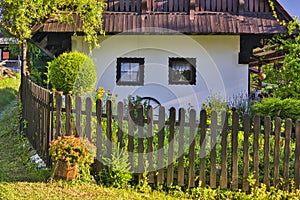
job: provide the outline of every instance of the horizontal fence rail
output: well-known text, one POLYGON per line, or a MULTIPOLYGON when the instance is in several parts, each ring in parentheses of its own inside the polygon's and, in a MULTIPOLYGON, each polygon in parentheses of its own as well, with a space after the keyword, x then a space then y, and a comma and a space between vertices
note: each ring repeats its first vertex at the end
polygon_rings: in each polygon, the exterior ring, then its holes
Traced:
POLYGON ((241 116, 236 112, 231 113, 214 111, 210 112, 203 110, 198 113, 194 109, 189 110, 172 108, 166 111, 164 107, 159 107, 158 117, 154 117, 154 109, 149 105, 146 109, 141 105, 136 106, 131 103, 125 106, 123 102, 116 103, 111 101, 103 102, 99 98, 96 102, 91 98, 73 97, 69 95, 56 94, 53 100, 53 94, 25 79, 24 84, 25 101, 23 102, 24 118, 27 122, 26 134, 33 146, 49 161, 48 146, 50 141, 58 136, 75 134, 75 135, 88 138, 97 148, 96 158, 101 167, 106 164, 106 159, 115 159, 120 152, 127 155, 131 171, 139 177, 143 172, 148 172, 148 183, 174 185, 192 187, 208 185, 213 188, 227 189, 249 191, 251 179, 254 180, 254 185, 264 184, 269 188, 270 186, 281 187, 288 190, 293 179, 296 188, 300 187, 300 121, 293 122, 289 119, 275 118, 245 115, 241 116))

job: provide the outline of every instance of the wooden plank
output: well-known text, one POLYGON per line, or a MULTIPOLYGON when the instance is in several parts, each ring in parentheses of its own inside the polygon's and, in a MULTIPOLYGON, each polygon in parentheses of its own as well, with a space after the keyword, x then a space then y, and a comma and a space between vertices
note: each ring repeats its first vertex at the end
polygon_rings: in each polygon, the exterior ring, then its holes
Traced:
POLYGON ((265 12, 265 1, 264 0, 260 0, 260 3, 259 8, 260 6, 259 11, 260 12, 265 12))
POLYGON ((71 96, 72 95, 68 94, 65 96, 65 100, 66 114, 66 131, 65 135, 70 136, 68 135, 72 135, 72 124, 71 120, 72 108, 72 101, 71 96))
POLYGON ((149 171, 148 180, 149 183, 155 183, 154 180, 155 175, 154 164, 154 153, 153 155, 154 149, 154 134, 153 130, 154 120, 154 116, 153 109, 151 105, 149 105, 147 109, 147 114, 148 118, 147 120, 148 124, 147 129, 148 134, 147 137, 147 157, 149 166, 148 171, 149 171))
POLYGON ((173 4, 174 8, 174 12, 179 12, 179 1, 181 0, 172 0, 175 2, 173 4))
POLYGON ((185 109, 181 108, 179 110, 179 132, 178 143, 179 147, 178 152, 178 185, 180 186, 184 186, 184 143, 185 137, 184 139, 185 117, 185 109))
POLYGON ((134 150, 134 119, 134 108, 132 103, 130 102, 128 105, 128 155, 129 153, 128 158, 130 165, 131 170, 134 171, 134 155, 133 157, 134 150))
POLYGON ((89 96, 88 98, 86 98, 86 121, 85 132, 85 136, 89 139, 87 140, 92 141, 91 133, 92 131, 92 100, 89 96))
POLYGON ((127 1, 125 0, 120 0, 120 11, 123 12, 124 12, 125 8, 125 7, 124 4, 125 6, 124 1, 127 1))
POLYGON ((206 1, 204 0, 200 0, 200 11, 202 11, 206 10, 206 1))
POLYGON ((174 10, 174 1, 173 0, 169 0, 168 3, 169 8, 169 12, 173 12, 174 10))
POLYGON ((157 11, 157 4, 155 0, 152 0, 153 4, 152 2, 152 11, 157 11))
POLYGON ((276 119, 275 117, 275 128, 274 133, 275 137, 274 152, 274 173, 273 186, 277 187, 279 183, 280 169, 280 145, 281 127, 281 120, 278 116, 276 119))
POLYGON ((168 147, 168 158, 167 175, 167 185, 171 185, 173 184, 174 174, 174 153, 175 133, 176 115, 176 111, 174 107, 173 107, 171 108, 170 109, 170 113, 169 122, 170 122, 169 126, 169 130, 168 147))
POLYGON ((245 12, 249 12, 249 0, 245 0, 244 2, 245 2, 244 6, 244 10, 245 12))
POLYGON ((126 12, 129 12, 130 10, 130 1, 132 0, 125 0, 125 4, 126 2, 125 7, 126 12))
POLYGON ((211 117, 210 134, 211 132, 210 143, 210 180, 210 187, 214 189, 216 188, 216 147, 217 143, 216 139, 217 133, 217 126, 218 126, 217 122, 218 118, 217 113, 216 111, 212 111, 211 117))
POLYGON ((222 6, 221 11, 223 12, 227 12, 228 11, 227 0, 222 0, 222 6))
POLYGON ((249 175, 249 148, 250 144, 249 139, 251 126, 251 122, 250 117, 247 113, 245 116, 244 114, 243 126, 244 132, 244 136, 243 153, 243 161, 244 165, 243 166, 243 178, 242 187, 243 191, 249 191, 249 183, 247 179, 248 179, 249 175))
POLYGON ((252 12, 254 11, 254 0, 249 0, 249 11, 252 12))
POLYGON ((211 0, 211 10, 209 11, 216 11, 217 1, 218 0, 211 0))
POLYGON ((80 96, 77 96, 75 100, 76 109, 75 113, 76 111, 76 136, 81 137, 82 137, 82 127, 81 123, 82 113, 81 115, 82 107, 82 100, 80 96))
POLYGON ((123 120, 124 110, 124 106, 123 102, 118 102, 117 107, 117 116, 118 128, 117 132, 118 140, 118 146, 120 150, 123 149, 124 145, 124 141, 123 139, 124 135, 123 128, 123 120))
POLYGON ((237 112, 233 112, 232 121, 232 141, 232 178, 231 189, 233 190, 237 190, 238 188, 238 141, 239 123, 239 115, 237 112))
POLYGON ((100 169, 103 162, 102 155, 103 136, 102 121, 102 101, 99 99, 97 99, 96 104, 96 116, 97 120, 96 133, 96 152, 97 168, 100 169))
POLYGON ((205 3, 205 11, 211 11, 211 1, 210 0, 206 0, 205 3))
POLYGON ((199 164, 199 179, 200 183, 199 183, 201 187, 205 187, 206 183, 206 145, 206 133, 207 119, 207 115, 205 110, 201 110, 200 113, 200 121, 199 125, 200 133, 200 150, 199 159, 200 157, 199 164))
POLYGON ((270 186, 270 143, 271 125, 271 118, 269 117, 265 117, 264 120, 264 157, 263 161, 264 165, 263 174, 263 182, 266 186, 268 189, 270 186))
POLYGON ((283 172, 283 185, 285 190, 288 190, 289 188, 289 178, 290 170, 289 172, 290 164, 290 144, 292 128, 292 120, 290 119, 286 119, 285 128, 285 137, 284 154, 283 172))
POLYGON ((195 187, 195 144, 196 140, 195 140, 196 122, 196 111, 193 109, 191 109, 189 115, 189 162, 188 181, 188 187, 190 188, 195 187))
POLYGON ((164 182, 164 138, 165 120, 165 107, 161 106, 159 109, 158 130, 158 160, 157 164, 158 168, 157 183, 159 184, 163 184, 164 182))
POLYGON ((259 184, 259 137, 261 129, 260 118, 260 116, 256 115, 255 115, 253 120, 254 122, 253 128, 254 130, 253 147, 253 162, 254 174, 254 178, 256 181, 255 186, 258 186, 259 184))
POLYGON ((145 170, 144 161, 144 156, 143 158, 144 152, 144 108, 142 104, 139 104, 138 107, 138 143, 138 165, 137 172, 140 173, 139 176, 139 180, 142 180, 142 174, 145 170))
POLYGON ((227 2, 228 12, 232 12, 233 10, 233 0, 228 0, 227 2))
POLYGON ((114 0, 114 11, 116 12, 120 11, 120 1, 114 0))
POLYGON ((295 171, 295 187, 296 189, 300 189, 300 120, 298 120, 296 121, 295 132, 295 141, 296 145, 295 152, 295 165, 294 163, 295 171))
MULTIPOLYGON (((188 13, 190 9, 189 7, 190 7, 190 2, 191 0, 186 0, 184 1, 184 12, 188 13)), ((193 7, 194 7, 194 4, 193 7)), ((192 0, 192 1, 194 1, 192 0)))
POLYGON ((107 118, 106 125, 106 138, 107 136, 106 144, 107 154, 107 158, 111 159, 112 157, 112 141, 113 143, 112 136, 112 104, 111 100, 108 100, 106 103, 106 114, 107 118))
POLYGON ((259 3, 260 5, 259 1, 261 0, 253 0, 255 1, 254 4, 254 12, 259 12, 259 3))
POLYGON ((220 12, 222 8, 222 0, 217 0, 217 4, 216 9, 219 13, 220 12))
POLYGON ((220 184, 220 188, 222 189, 226 189, 228 186, 228 173, 227 158, 228 158, 227 154, 228 154, 227 150, 227 146, 228 140, 227 142, 228 132, 228 113, 224 111, 223 113, 222 111, 222 118, 221 122, 222 128, 221 151, 221 167, 220 184))
POLYGON ((147 0, 147 11, 154 11, 152 10, 153 6, 153 1, 151 0, 147 0))
POLYGON ((233 13, 237 13, 239 4, 239 0, 233 0, 233 13))
POLYGON ((178 0, 179 2, 179 12, 183 12, 184 10, 184 0, 178 0))

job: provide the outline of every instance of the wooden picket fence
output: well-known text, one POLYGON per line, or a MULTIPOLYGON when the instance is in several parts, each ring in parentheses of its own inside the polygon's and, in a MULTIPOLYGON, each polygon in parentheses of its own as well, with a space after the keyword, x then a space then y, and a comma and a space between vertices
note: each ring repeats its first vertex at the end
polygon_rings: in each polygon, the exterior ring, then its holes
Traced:
POLYGON ((257 115, 253 117, 247 115, 241 116, 236 112, 231 113, 223 112, 224 113, 200 111, 198 116, 195 110, 178 109, 172 108, 166 112, 164 107, 159 107, 159 114, 157 120, 154 116, 153 107, 144 108, 140 105, 134 110, 134 105, 130 103, 126 106, 121 102, 115 104, 108 100, 104 105, 99 99, 95 102, 89 97, 85 99, 68 95, 54 94, 34 84, 30 80, 24 79, 24 100, 23 105, 24 119, 28 122, 24 131, 32 144, 49 164, 51 164, 48 154, 48 146, 50 141, 58 136, 74 134, 83 137, 87 137, 97 148, 96 158, 103 167, 105 158, 113 159, 115 154, 121 151, 127 152, 131 170, 139 177, 143 172, 148 171, 148 183, 174 185, 192 187, 208 185, 213 188, 219 187, 223 189, 228 188, 235 190, 240 189, 247 192, 250 187, 248 177, 253 177, 256 186, 263 182, 267 187, 274 186, 289 189, 292 180, 296 188, 300 188, 300 120, 293 123, 290 119, 282 120, 278 117, 273 120, 269 117, 261 118, 257 115))

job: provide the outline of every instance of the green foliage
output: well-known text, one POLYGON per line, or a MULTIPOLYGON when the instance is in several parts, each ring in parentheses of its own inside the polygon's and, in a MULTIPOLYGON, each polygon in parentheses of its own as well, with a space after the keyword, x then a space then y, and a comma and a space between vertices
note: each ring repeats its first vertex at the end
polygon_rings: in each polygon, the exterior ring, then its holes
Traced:
MULTIPOLYGON (((289 22, 287 26, 288 30, 288 34, 277 35, 272 39, 270 43, 271 45, 275 44, 279 44, 278 50, 284 50, 287 52, 284 57, 282 65, 277 65, 273 66, 269 65, 263 67, 264 71, 266 74, 266 82, 278 85, 273 94, 271 95, 282 99, 287 98, 291 98, 300 99, 300 84, 299 86, 300 78, 299 74, 300 72, 300 56, 299 58, 300 50, 300 36, 299 32, 300 24, 296 18, 294 21, 289 22)), ((283 21, 282 24, 286 24, 283 21)))
POLYGON ((111 160, 110 158, 103 158, 104 163, 108 167, 106 167, 100 171, 98 176, 99 182, 99 184, 105 185, 110 187, 110 186, 118 188, 123 188, 128 187, 129 180, 130 182, 132 178, 132 174, 128 171, 130 170, 130 165, 128 161, 128 156, 127 152, 123 151, 115 150, 117 151, 113 151, 111 160))
POLYGON ((1 13, 1 25, 5 28, 12 34, 19 39, 20 44, 26 40, 32 38, 32 27, 35 25, 40 24, 44 22, 51 17, 53 17, 61 22, 66 22, 70 23, 74 22, 73 17, 75 13, 81 17, 82 25, 82 30, 85 35, 85 39, 91 47, 97 45, 97 33, 100 31, 103 35, 102 26, 102 15, 103 9, 105 5, 103 0, 75 0, 77 1, 69 0, 25 0, 19 1, 5 0, 0 1, 1 13))
POLYGON ((300 100, 291 99, 289 98, 287 99, 281 100, 277 98, 265 98, 259 103, 257 103, 252 106, 251 111, 253 114, 257 114, 263 116, 269 116, 273 118, 275 117, 279 117, 282 119, 290 118, 294 121, 295 121, 300 118, 300 114, 299 110, 300 106, 300 100))
POLYGON ((93 90, 94 85, 96 82, 96 67, 91 58, 82 53, 76 52, 67 52, 69 53, 64 53, 52 61, 49 65, 49 71, 50 69, 49 76, 50 82, 55 89, 59 91, 63 91, 65 95, 66 94, 72 92, 76 95, 82 95, 93 90))

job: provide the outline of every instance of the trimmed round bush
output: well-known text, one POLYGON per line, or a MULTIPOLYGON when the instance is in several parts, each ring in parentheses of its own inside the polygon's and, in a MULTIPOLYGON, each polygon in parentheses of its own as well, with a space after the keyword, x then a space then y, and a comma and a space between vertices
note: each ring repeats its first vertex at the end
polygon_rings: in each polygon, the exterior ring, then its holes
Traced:
POLYGON ((64 53, 60 55, 55 59, 49 63, 49 69, 50 71, 49 76, 50 82, 54 88, 58 91, 62 91, 64 94, 71 93, 75 95, 82 95, 91 92, 96 82, 96 67, 92 59, 86 55, 75 51, 76 52, 70 52, 64 53))

